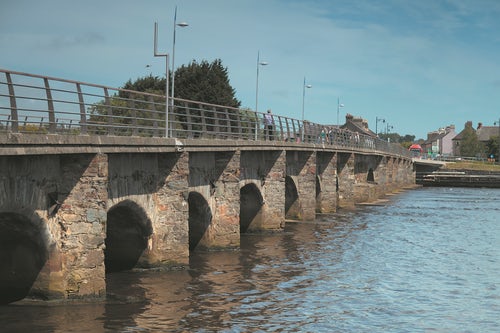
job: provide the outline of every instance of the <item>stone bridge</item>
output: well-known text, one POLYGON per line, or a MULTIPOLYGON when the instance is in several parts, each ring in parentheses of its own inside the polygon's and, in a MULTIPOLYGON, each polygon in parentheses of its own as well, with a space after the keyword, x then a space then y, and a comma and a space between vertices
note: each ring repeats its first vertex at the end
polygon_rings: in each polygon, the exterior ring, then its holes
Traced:
POLYGON ((317 213, 335 213, 338 208, 352 208, 355 204, 375 200, 389 192, 415 183, 415 174, 410 154, 400 146, 343 129, 274 115, 273 141, 263 126, 261 113, 150 94, 0 69, 0 305, 29 297, 51 300, 98 299, 106 296, 106 273, 134 268, 187 266, 191 251, 217 249, 238 248, 241 234, 247 232, 281 231, 287 220, 314 220, 317 213), (319 136, 327 128, 329 136, 319 136))
POLYGON ((3 304, 30 296, 46 299, 76 299, 105 297, 106 272, 142 267, 187 266, 191 250, 238 248, 241 233, 283 230, 286 220, 314 220, 317 213, 335 213, 338 208, 351 208, 357 203, 373 201, 387 193, 415 183, 412 159, 401 156, 367 151, 342 150, 323 145, 265 141, 191 140, 147 138, 9 134, 0 137, 2 147, 0 157, 0 235, 1 257, 0 286, 3 304))

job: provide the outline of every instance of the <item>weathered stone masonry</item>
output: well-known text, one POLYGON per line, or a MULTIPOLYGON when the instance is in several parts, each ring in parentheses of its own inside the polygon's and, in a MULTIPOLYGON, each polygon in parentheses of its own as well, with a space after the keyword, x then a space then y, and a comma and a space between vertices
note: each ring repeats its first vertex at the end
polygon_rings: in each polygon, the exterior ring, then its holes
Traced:
POLYGON ((193 147, 190 151, 146 152, 68 153, 39 155, 0 156, 0 244, 2 264, 0 272, 0 289, 6 303, 19 296, 29 294, 48 299, 103 298, 106 290, 106 270, 117 270, 135 267, 157 267, 188 264, 190 251, 197 249, 232 248, 239 246, 241 232, 273 230, 283 230, 285 217, 302 220, 314 220, 316 212, 328 213, 366 201, 375 200, 389 191, 415 183, 411 161, 395 157, 320 150, 268 149, 197 150, 193 147))

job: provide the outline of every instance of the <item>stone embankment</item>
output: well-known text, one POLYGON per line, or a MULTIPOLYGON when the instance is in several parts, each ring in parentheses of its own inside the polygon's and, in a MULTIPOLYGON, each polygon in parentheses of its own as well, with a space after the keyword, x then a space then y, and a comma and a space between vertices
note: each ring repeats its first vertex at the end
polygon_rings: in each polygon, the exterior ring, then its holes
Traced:
POLYGON ((481 170, 459 169, 452 170, 448 169, 440 170, 439 170, 417 177, 417 183, 426 186, 465 187, 477 187, 500 188, 500 171, 487 171, 481 170))

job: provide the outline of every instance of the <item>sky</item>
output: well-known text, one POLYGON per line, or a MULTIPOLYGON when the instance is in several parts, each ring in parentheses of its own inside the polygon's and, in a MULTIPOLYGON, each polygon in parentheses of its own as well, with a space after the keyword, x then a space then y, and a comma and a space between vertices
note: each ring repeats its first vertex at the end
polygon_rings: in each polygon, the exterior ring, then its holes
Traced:
POLYGON ((158 22, 158 52, 172 54, 174 15, 177 6, 177 23, 186 22, 188 27, 176 27, 175 68, 197 61, 221 59, 241 105, 254 110, 258 99, 258 111, 272 109, 274 114, 303 119, 324 124, 337 124, 337 110, 342 124, 347 113, 367 119, 371 130, 385 131, 425 138, 429 132, 451 125, 459 132, 467 121, 492 126, 500 117, 500 1, 495 0, 156 0, 43 0, 0 0, 0 68, 121 88, 127 81, 148 75, 165 76, 165 57, 153 57, 154 22, 158 22), (257 54, 269 65, 259 67, 257 94, 257 54))

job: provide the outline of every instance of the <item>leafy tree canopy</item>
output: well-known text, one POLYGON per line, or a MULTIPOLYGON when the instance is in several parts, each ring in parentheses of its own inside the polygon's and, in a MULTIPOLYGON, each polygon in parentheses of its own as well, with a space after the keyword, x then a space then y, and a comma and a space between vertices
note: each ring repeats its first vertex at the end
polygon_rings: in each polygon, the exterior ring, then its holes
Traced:
POLYGON ((475 130, 473 129, 472 124, 466 124, 462 136, 460 143, 460 155, 466 157, 476 157, 484 152, 484 148, 479 141, 475 130))
POLYGON ((498 136, 494 136, 490 138, 486 144, 486 151, 488 156, 490 156, 492 155, 496 157, 497 160, 499 156, 499 138, 498 136))
POLYGON ((415 135, 411 135, 407 134, 404 136, 402 136, 397 133, 392 133, 382 134, 383 133, 379 134, 379 138, 386 141, 387 141, 389 138, 390 142, 397 143, 401 144, 403 147, 408 148, 412 145, 415 140, 415 135))
MULTIPOLYGON (((183 65, 175 71, 175 97, 190 100, 225 106, 240 107, 241 103, 235 96, 235 89, 230 85, 227 68, 223 67, 222 62, 219 58, 210 63, 205 60, 199 63, 194 60, 188 65, 183 65)), ((130 80, 126 82, 123 88, 129 90, 165 95, 165 79, 150 75, 148 76, 139 78, 134 81, 130 80)), ((129 94, 125 92, 120 92, 120 97, 128 97, 129 94)))
MULTIPOLYGON (((122 88, 124 89, 136 91, 152 93, 161 95, 165 95, 165 84, 166 86, 165 78, 154 77, 151 75, 140 78, 133 82, 129 79, 122 88)), ((126 97, 124 93, 120 92, 120 97, 126 97)))
POLYGON ((223 67, 222 62, 219 58, 210 63, 204 60, 200 64, 193 60, 189 65, 184 65, 177 69, 175 73, 175 97, 196 101, 226 106, 239 107, 241 103, 235 96, 235 91, 230 84, 228 76, 227 68, 223 67))

